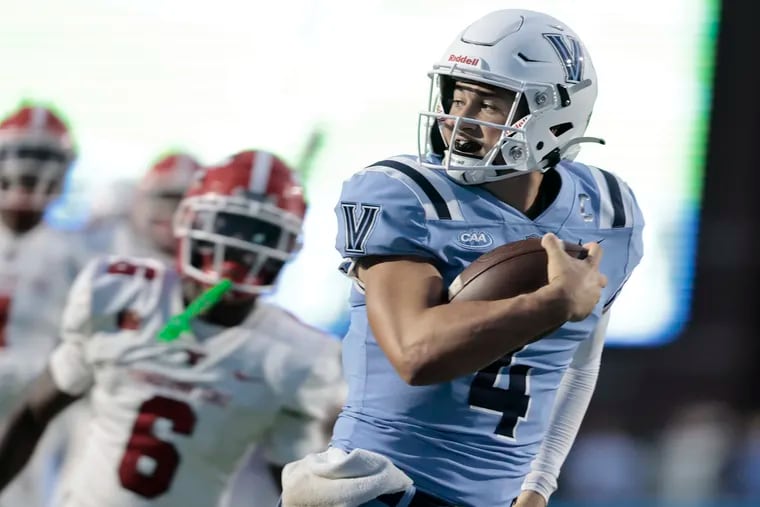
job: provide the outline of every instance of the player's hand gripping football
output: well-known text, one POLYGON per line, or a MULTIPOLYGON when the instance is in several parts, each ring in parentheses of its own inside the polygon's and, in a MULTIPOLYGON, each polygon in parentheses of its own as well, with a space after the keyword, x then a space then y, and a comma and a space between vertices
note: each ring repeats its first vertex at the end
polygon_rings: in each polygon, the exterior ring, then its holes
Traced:
POLYGON ((542 238, 541 245, 546 251, 548 259, 547 270, 549 284, 559 289, 562 298, 567 306, 570 321, 579 321, 585 319, 593 310, 600 298, 602 289, 607 285, 607 278, 599 270, 600 261, 602 256, 602 248, 598 243, 593 242, 582 245, 588 252, 588 256, 583 259, 577 259, 570 256, 565 253, 562 241, 555 234, 547 233, 542 238))

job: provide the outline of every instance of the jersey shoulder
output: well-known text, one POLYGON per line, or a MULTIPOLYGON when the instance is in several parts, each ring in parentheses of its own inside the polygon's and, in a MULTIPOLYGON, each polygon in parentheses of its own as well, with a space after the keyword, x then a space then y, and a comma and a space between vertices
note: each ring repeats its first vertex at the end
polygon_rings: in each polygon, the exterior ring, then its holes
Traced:
POLYGON ((176 272, 155 259, 114 255, 103 255, 91 259, 79 273, 69 292, 63 316, 63 330, 64 338, 68 335, 88 336, 100 330, 114 330, 120 325, 119 320, 125 308, 132 307, 140 307, 144 312, 150 306, 159 304, 161 294, 165 291, 167 283, 173 283, 177 278, 176 272))
POLYGON ((453 187, 453 182, 438 172, 421 166, 413 156, 396 156, 376 162, 355 173, 343 183, 340 199, 335 208, 338 225, 336 248, 344 258, 360 257, 367 255, 408 255, 433 257, 429 243, 430 229, 440 223, 455 220, 463 220, 462 212, 453 187))
POLYGON ((576 183, 577 194, 583 222, 595 227, 599 242, 603 242, 604 256, 602 262, 602 268, 608 278, 608 287, 606 288, 604 310, 608 309, 642 259, 644 253, 643 236, 644 218, 633 191, 626 181, 615 173, 582 163, 564 161, 562 166, 576 183))
POLYGON ((370 195, 382 205, 386 202, 393 204, 400 200, 405 204, 407 208, 423 215, 425 220, 462 220, 462 214, 454 195, 457 185, 442 172, 427 168, 421 165, 415 156, 407 155, 399 155, 378 161, 356 172, 344 182, 341 201, 360 200, 370 195))
POLYGON ((264 368, 269 381, 284 399, 296 399, 302 397, 302 393, 308 391, 312 393, 323 390, 340 390, 342 385, 341 344, 337 337, 304 323, 295 316, 278 306, 270 303, 263 303, 256 310, 257 316, 250 321, 250 338, 254 343, 251 352, 261 355, 261 340, 265 341, 266 345, 264 368))
POLYGON ((331 355, 340 351, 340 342, 336 337, 320 329, 307 324, 294 315, 278 305, 262 302, 258 306, 252 319, 243 324, 251 330, 251 339, 264 335, 269 342, 276 346, 281 348, 298 364, 310 364, 314 358, 324 355, 331 355))
POLYGON ((583 199, 587 203, 581 203, 591 215, 600 229, 634 229, 641 230, 644 226, 644 219, 634 192, 626 181, 616 173, 593 166, 573 161, 563 161, 561 166, 576 183, 578 199, 583 199))

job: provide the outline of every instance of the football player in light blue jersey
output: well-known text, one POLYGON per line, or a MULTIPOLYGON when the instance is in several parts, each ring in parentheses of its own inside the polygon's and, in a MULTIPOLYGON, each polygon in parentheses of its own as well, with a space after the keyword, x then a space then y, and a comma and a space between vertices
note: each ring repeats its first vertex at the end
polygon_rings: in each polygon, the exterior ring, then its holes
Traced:
POLYGON ((613 173, 573 161, 581 142, 602 142, 584 135, 597 94, 597 76, 586 48, 572 29, 552 16, 525 10, 500 10, 484 16, 462 31, 429 74, 432 81, 429 111, 421 114, 419 156, 399 156, 380 161, 355 173, 344 185, 336 211, 339 224, 336 247, 346 259, 342 269, 353 279, 351 326, 344 339, 343 362, 350 393, 334 429, 330 450, 285 466, 283 505, 333 505, 414 506, 431 505, 544 507, 556 488, 559 471, 571 447, 595 387, 611 305, 642 256, 642 216, 630 187, 613 173), (499 301, 445 302, 446 287, 469 263, 495 246, 539 236, 548 255, 548 285, 532 293, 499 301), (561 239, 586 246, 589 257, 580 261, 563 253, 561 239))

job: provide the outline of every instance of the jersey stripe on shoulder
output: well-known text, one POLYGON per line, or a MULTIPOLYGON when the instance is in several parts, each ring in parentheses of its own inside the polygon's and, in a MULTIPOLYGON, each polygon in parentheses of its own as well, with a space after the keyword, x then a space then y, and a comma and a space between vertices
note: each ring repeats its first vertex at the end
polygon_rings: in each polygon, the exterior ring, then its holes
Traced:
POLYGON ((627 185, 617 176, 607 171, 592 166, 588 166, 599 190, 600 206, 600 215, 599 224, 600 228, 622 228, 631 226, 633 217, 633 198, 627 185))
POLYGON ((395 159, 387 159, 375 163, 367 167, 364 171, 381 171, 400 179, 404 177, 412 182, 422 193, 424 197, 415 192, 426 212, 426 218, 434 220, 463 220, 461 209, 452 191, 444 185, 435 182, 425 175, 421 169, 415 166, 413 161, 408 162, 395 159))

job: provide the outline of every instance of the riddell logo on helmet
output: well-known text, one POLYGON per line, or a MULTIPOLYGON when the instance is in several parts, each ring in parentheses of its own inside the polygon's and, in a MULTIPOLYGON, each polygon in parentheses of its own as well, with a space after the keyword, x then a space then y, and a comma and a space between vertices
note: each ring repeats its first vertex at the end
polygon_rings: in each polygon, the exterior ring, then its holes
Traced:
POLYGON ((464 63, 462 64, 477 66, 479 63, 480 58, 475 58, 463 55, 458 55, 450 54, 448 60, 450 62, 464 63))

